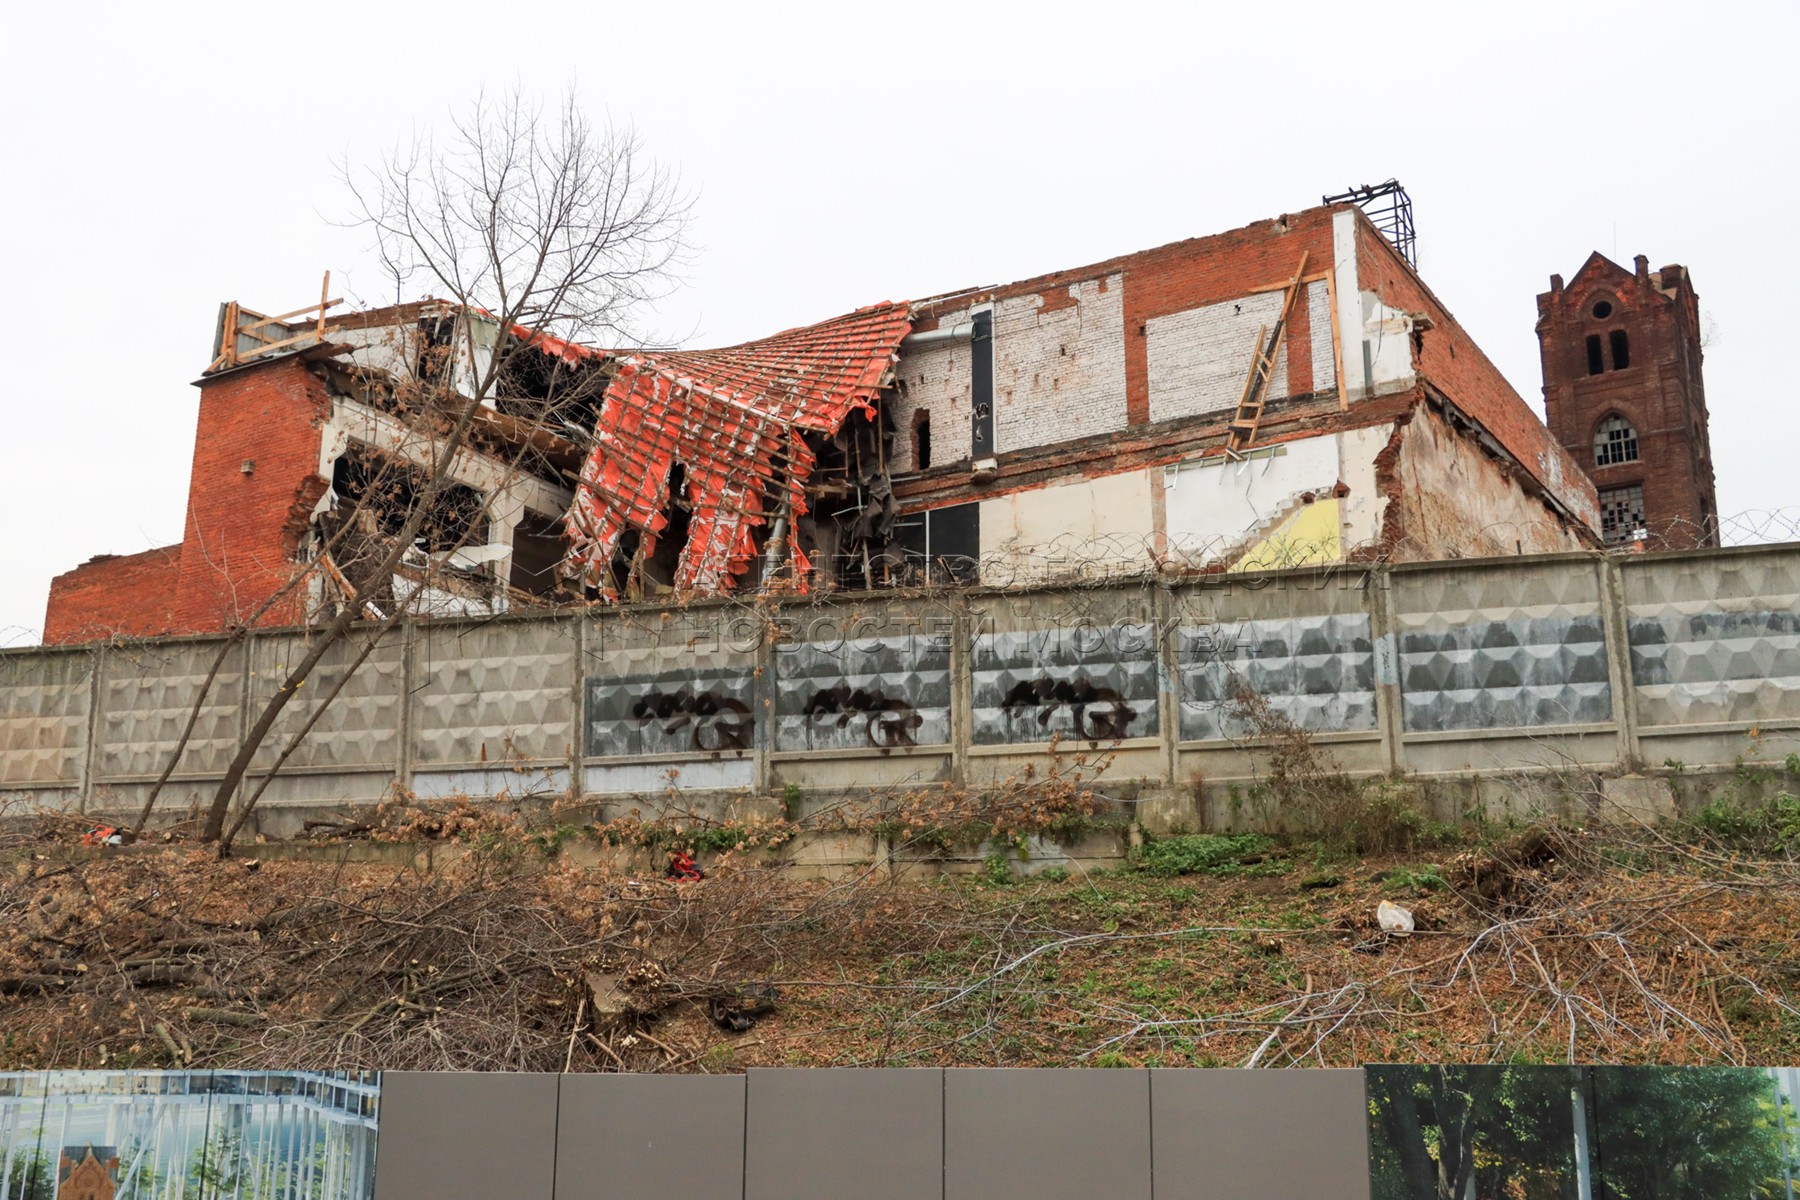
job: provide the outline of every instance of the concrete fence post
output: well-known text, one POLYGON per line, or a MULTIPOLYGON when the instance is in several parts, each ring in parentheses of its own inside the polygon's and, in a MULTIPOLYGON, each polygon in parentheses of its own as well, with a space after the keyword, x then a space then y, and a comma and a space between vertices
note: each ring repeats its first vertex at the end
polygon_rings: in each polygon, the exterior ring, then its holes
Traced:
POLYGON ((973 734, 973 695, 972 668, 974 625, 966 596, 957 596, 954 601, 953 616, 950 623, 949 706, 951 750, 951 776, 953 784, 958 787, 965 786, 969 777, 969 760, 973 734))
POLYGON ((1180 634, 1174 617, 1175 605, 1171 590, 1167 585, 1160 582, 1153 586, 1151 597, 1152 626, 1157 639, 1158 704, 1159 716, 1158 735, 1161 741, 1167 783, 1172 792, 1178 782, 1181 702, 1179 647, 1180 634))
POLYGON ((1365 602, 1370 621, 1375 675, 1375 706, 1387 769, 1394 774, 1404 773, 1408 768, 1404 736, 1404 691, 1401 679, 1400 642, 1394 592, 1394 576, 1389 566, 1377 563, 1368 569, 1365 602))
POLYGON ((412 618, 408 617, 401 620, 402 660, 398 683, 401 690, 396 717, 398 727, 395 781, 399 788, 410 794, 413 787, 413 769, 417 756, 415 741, 417 730, 413 698, 418 686, 415 681, 416 661, 416 625, 412 618))
POLYGON ((588 617, 578 609, 567 618, 572 624, 573 649, 570 685, 572 689, 572 735, 567 757, 569 774, 568 790, 571 800, 581 800, 585 795, 585 761, 588 724, 586 675, 589 642, 588 617))
POLYGON ((1636 696, 1631 671, 1629 629, 1624 593, 1623 572, 1618 562, 1603 554, 1596 559, 1612 707, 1612 718, 1616 728, 1618 765, 1621 771, 1634 774, 1642 767, 1637 732, 1636 696))
POLYGON ((103 685, 107 659, 107 644, 102 642, 90 657, 89 698, 87 708, 86 736, 77 776, 77 794, 80 813, 86 814, 93 799, 94 781, 93 777, 97 756, 99 739, 104 728, 102 717, 103 685))

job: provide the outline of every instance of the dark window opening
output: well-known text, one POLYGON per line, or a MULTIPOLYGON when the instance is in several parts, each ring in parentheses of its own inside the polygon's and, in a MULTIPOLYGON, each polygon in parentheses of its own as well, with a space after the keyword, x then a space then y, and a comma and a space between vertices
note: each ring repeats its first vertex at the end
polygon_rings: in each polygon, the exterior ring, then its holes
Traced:
POLYGON ((1635 430, 1625 418, 1615 415, 1603 420, 1596 432, 1594 442, 1594 453, 1596 466, 1606 466, 1639 461, 1638 439, 1635 430))
POLYGON ((544 516, 528 511, 514 528, 513 533, 510 584, 514 589, 545 597, 556 592, 559 586, 557 568, 564 554, 563 521, 560 516, 544 516))
POLYGON ((571 363, 561 357, 514 343, 509 346, 493 399, 497 410, 543 425, 558 436, 583 441, 591 434, 603 401, 608 379, 604 371, 591 361, 571 363))
POLYGON ((915 414, 913 425, 915 461, 918 470, 927 470, 931 465, 931 418, 929 412, 921 410, 915 414))
MULTIPOLYGON (((384 537, 397 536, 426 490, 429 480, 426 471, 354 443, 333 465, 332 487, 340 503, 340 518, 354 513, 364 527, 384 537)), ((414 541, 432 553, 485 543, 485 499, 479 491, 464 485, 446 482, 439 488, 429 512, 420 525, 414 541)))
POLYGON ((922 584, 976 584, 979 579, 980 536, 978 503, 969 503, 904 515, 895 524, 895 540, 904 553, 910 573, 922 584))
POLYGON ((1587 335, 1586 342, 1588 362, 1588 371, 1590 375, 1598 375, 1603 373, 1605 369, 1604 365, 1602 340, 1599 335, 1587 335))
POLYGON ((1618 544, 1631 541, 1637 531, 1645 526, 1643 489, 1640 484, 1605 490, 1599 493, 1603 540, 1609 544, 1618 544))
POLYGON ((665 515, 668 523, 655 536, 655 544, 649 556, 643 556, 640 574, 642 579, 661 588, 670 588, 673 584, 681 556, 688 542, 692 517, 692 503, 687 493, 686 468, 681 462, 673 463, 667 482, 665 515))
POLYGON ((1629 351, 1628 338, 1626 332, 1622 330, 1615 330, 1610 333, 1610 343, 1614 370, 1626 369, 1629 365, 1629 351))
POLYGON ((1593 316, 1597 319, 1604 319, 1610 316, 1613 311, 1613 305, 1608 301, 1603 299, 1595 303, 1592 310, 1593 316))
POLYGON ((971 340, 971 456, 978 460, 995 454, 993 312, 985 311, 972 315, 974 330, 971 340))

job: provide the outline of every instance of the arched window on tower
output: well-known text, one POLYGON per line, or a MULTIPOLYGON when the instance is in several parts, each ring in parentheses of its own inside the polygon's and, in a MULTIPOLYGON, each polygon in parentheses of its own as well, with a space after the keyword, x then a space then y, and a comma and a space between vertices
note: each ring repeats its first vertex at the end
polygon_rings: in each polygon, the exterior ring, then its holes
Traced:
POLYGON ((1610 333, 1610 344, 1612 355, 1612 369, 1621 370, 1627 368, 1630 364, 1629 345, 1627 333, 1623 330, 1615 330, 1610 333))
POLYGON ((1607 466, 1638 461, 1639 457, 1638 437, 1634 428, 1624 417, 1615 414, 1604 419, 1597 429, 1594 440, 1594 458, 1597 466, 1607 466))

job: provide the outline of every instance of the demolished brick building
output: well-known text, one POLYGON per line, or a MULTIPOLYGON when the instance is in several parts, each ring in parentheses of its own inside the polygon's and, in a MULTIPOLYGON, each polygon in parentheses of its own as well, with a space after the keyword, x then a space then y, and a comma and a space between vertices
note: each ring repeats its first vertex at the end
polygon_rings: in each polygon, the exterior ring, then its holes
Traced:
POLYGON ((1532 553, 1598 546, 1595 486, 1358 205, 1340 203, 1013 284, 882 305, 724 350, 610 352, 498 328, 481 313, 434 301, 292 323, 227 304, 202 391, 185 535, 181 545, 89 562, 52 583, 46 642, 302 623, 340 603, 486 613, 527 605, 703 596, 768 587, 798 592, 933 583, 1011 584, 1080 576, 1253 570, 1316 563, 1532 553), (484 357, 509 352, 507 383, 485 400, 476 438, 453 459, 439 507, 393 579, 372 580, 320 549, 357 515, 371 544, 398 528, 360 503, 380 487, 401 511, 434 457, 407 383, 431 373, 465 396, 484 357))

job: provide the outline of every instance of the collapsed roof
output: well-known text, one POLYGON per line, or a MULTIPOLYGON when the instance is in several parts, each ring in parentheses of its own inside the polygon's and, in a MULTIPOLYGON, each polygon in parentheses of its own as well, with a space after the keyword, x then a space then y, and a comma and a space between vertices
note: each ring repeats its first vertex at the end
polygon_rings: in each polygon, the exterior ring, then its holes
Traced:
POLYGON ((566 526, 570 545, 564 571, 610 598, 615 591, 610 568, 628 529, 640 531, 640 553, 647 553, 669 523, 671 475, 678 462, 685 469, 684 499, 692 515, 672 586, 679 595, 728 592, 757 556, 755 531, 773 518, 782 553, 803 587, 809 565, 796 531, 796 520, 807 512, 804 489, 817 460, 805 434, 835 435, 853 411, 873 416, 879 391, 890 384, 901 341, 911 329, 910 304, 883 303, 817 324, 724 349, 694 352, 643 352, 617 356, 566 526), (765 495, 781 507, 774 515, 765 511, 765 495))

